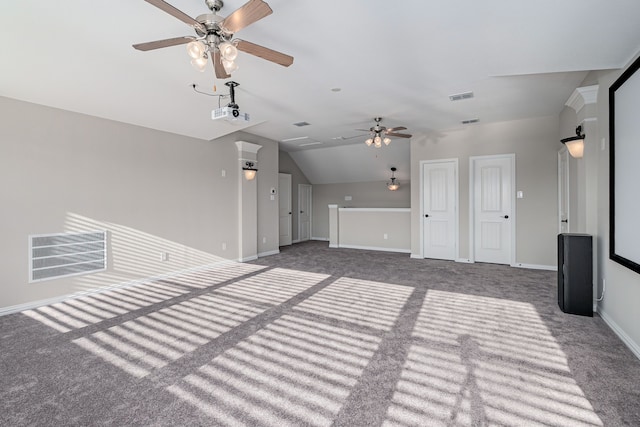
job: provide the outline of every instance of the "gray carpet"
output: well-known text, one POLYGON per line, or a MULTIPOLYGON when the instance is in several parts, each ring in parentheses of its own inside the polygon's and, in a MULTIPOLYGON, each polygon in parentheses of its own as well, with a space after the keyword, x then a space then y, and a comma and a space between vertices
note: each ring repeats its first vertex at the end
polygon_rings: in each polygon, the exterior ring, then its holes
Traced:
POLYGON ((409 255, 329 248, 325 242, 307 242, 284 248, 281 253, 252 263, 227 265, 162 281, 113 290, 0 318, 0 426, 114 425, 207 426, 640 426, 640 362, 600 319, 564 314, 557 307, 555 273, 492 265, 409 259, 409 255))

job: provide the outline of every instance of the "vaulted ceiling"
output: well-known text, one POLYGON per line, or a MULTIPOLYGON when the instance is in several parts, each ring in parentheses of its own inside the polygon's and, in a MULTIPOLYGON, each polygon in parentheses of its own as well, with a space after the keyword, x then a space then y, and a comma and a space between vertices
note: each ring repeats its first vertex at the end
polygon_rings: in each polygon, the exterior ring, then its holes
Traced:
MULTIPOLYGON (((210 63, 203 74, 193 69, 183 45, 141 53, 130 46, 135 43, 194 34, 192 28, 143 0, 115 0, 96 2, 83 0, 47 1, 21 0, 0 5, 1 62, 0 95, 189 136, 211 140, 240 129, 278 141, 286 152, 306 151, 296 156, 315 183, 366 180, 367 176, 335 176, 342 171, 326 171, 320 166, 333 156, 363 152, 364 130, 374 125, 373 118, 380 115, 385 126, 405 126, 414 135, 459 127, 463 119, 478 118, 482 123, 558 114, 569 96, 590 71, 624 67, 640 49, 639 0, 542 0, 534 1, 492 0, 407 1, 355 0, 297 1, 267 0, 274 13, 235 34, 240 38, 292 55, 295 63, 287 68, 241 52, 231 79, 239 83, 235 101, 251 118, 249 125, 235 126, 223 120, 211 121, 211 110, 230 101, 212 95, 229 93, 223 80, 216 80, 210 63), (474 98, 458 102, 450 102, 449 95, 472 91, 474 98), (305 121, 310 125, 299 128, 293 124, 305 121)), ((393 139, 397 149, 358 158, 376 158, 376 166, 405 162, 408 170, 409 140, 393 139), (398 156, 398 160, 379 160, 383 156, 398 156)), ((169 0, 172 5, 193 17, 209 11, 202 0, 169 0)), ((219 15, 227 16, 245 1, 227 0, 219 15)))

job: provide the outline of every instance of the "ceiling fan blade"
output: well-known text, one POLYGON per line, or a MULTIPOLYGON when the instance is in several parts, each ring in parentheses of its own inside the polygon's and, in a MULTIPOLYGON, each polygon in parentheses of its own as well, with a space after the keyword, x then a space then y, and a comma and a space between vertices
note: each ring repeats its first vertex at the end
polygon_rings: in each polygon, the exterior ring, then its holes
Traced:
POLYGON ((354 129, 357 131, 368 132, 372 132, 372 129, 354 129))
POLYGON ((398 131, 401 130, 405 130, 408 128, 404 127, 401 126, 399 127, 388 128, 386 131, 387 133, 392 132, 398 131))
POLYGON ((187 36, 179 37, 168 39, 159 40, 150 42, 141 43, 132 45, 135 49, 142 51, 147 51, 166 47, 184 44, 188 43, 195 39, 195 37, 187 36))
POLYGON ((171 5, 162 0, 144 0, 189 25, 199 30, 204 33, 206 33, 206 28, 202 24, 183 12, 171 5))
POLYGON ((412 136, 413 135, 407 134, 394 133, 386 132, 386 136, 393 137, 407 138, 411 138, 412 136))
POLYGON ((237 45, 237 49, 244 52, 254 55, 286 67, 290 66, 293 63, 294 59, 293 57, 268 48, 243 40, 238 40, 237 45))
POLYGON ((223 20, 220 24, 221 28, 228 33, 233 34, 253 23, 271 14, 272 10, 267 3, 261 0, 250 0, 223 20))
POLYGON ((215 72, 216 77, 219 79, 225 79, 230 77, 230 76, 226 71, 221 61, 221 56, 219 50, 215 50, 215 51, 211 56, 213 65, 215 72))

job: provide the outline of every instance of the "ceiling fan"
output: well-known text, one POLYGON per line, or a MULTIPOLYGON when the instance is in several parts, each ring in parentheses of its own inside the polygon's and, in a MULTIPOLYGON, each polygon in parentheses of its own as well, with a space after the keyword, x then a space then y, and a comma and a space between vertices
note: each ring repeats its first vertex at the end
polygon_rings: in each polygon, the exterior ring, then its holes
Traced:
POLYGON ((368 129, 355 129, 359 131, 369 132, 370 137, 365 142, 367 146, 373 146, 377 148, 381 148, 383 141, 385 145, 389 145, 392 137, 409 138, 413 136, 409 134, 398 133, 397 131, 406 130, 406 127, 399 127, 387 128, 380 124, 382 117, 377 117, 373 119, 376 123, 375 126, 368 129))
POLYGON ((231 73, 238 68, 234 61, 239 50, 287 67, 293 63, 293 57, 277 51, 243 40, 238 39, 232 40, 234 33, 271 14, 272 10, 267 3, 261 0, 250 0, 225 18, 216 14, 223 6, 222 0, 204 0, 211 12, 200 15, 194 19, 163 0, 144 0, 189 25, 195 30, 197 37, 191 36, 186 36, 141 43, 132 45, 135 49, 145 51, 183 44, 187 44, 187 50, 192 59, 192 63, 198 70, 203 71, 210 55, 214 68, 216 77, 222 79, 229 78, 231 73))

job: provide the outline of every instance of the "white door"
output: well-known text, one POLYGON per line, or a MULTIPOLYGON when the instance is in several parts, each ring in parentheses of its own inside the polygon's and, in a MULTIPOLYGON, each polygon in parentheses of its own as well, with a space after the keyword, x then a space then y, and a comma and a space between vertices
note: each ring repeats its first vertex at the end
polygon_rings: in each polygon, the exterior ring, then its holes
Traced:
POLYGON ((279 203, 279 246, 292 245, 292 227, 291 194, 291 175, 280 173, 279 176, 279 195, 278 199, 279 203))
POLYGON ((299 209, 298 224, 298 241, 306 241, 311 239, 311 211, 312 207, 311 205, 312 185, 299 184, 298 189, 298 205, 299 209))
POLYGON ((558 154, 558 225, 559 233, 569 233, 569 211, 570 207, 569 202, 569 156, 567 148, 563 148, 558 154))
POLYGON ((512 237, 515 232, 514 226, 513 175, 515 167, 515 155, 503 155, 501 156, 486 156, 471 158, 473 198, 474 257, 475 261, 510 265, 512 261, 512 237))
POLYGON ((433 258, 451 260, 455 260, 457 255, 457 231, 458 223, 457 206, 458 202, 457 189, 457 159, 449 161, 427 162, 423 164, 423 208, 422 212, 423 230, 423 257, 428 258, 433 258))

